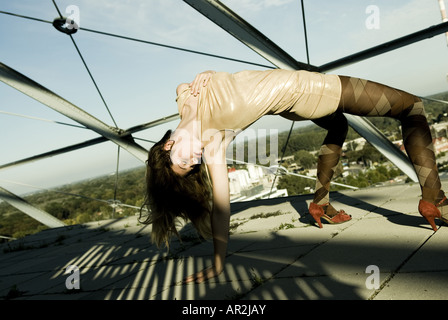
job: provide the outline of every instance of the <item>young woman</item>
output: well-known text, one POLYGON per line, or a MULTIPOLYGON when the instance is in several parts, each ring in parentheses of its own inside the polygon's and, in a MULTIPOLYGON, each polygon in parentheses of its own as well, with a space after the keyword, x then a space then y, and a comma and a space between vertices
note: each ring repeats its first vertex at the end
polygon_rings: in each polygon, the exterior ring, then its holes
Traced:
POLYGON ((335 166, 339 161, 341 150, 348 128, 344 113, 362 116, 386 116, 401 120, 403 140, 406 151, 417 173, 422 193, 418 208, 420 213, 436 231, 435 217, 448 221, 448 201, 441 188, 430 132, 422 102, 418 97, 381 84, 356 78, 300 71, 290 71, 278 69, 265 71, 244 71, 233 74, 210 71, 202 72, 190 83, 180 84, 177 89, 177 100, 181 121, 174 132, 169 131, 149 152, 147 164, 147 193, 146 204, 150 212, 145 223, 153 223, 152 238, 157 245, 168 242, 172 234, 177 234, 175 223, 178 217, 189 219, 203 237, 212 236, 214 247, 214 265, 189 277, 185 280, 200 282, 219 275, 223 270, 229 232, 230 206, 229 188, 225 155, 227 147, 235 136, 264 115, 276 114, 291 120, 309 119, 329 131, 320 150, 315 196, 308 210, 321 228, 321 217, 331 223, 342 223, 352 218, 343 211, 338 211, 329 204, 329 189, 335 166))

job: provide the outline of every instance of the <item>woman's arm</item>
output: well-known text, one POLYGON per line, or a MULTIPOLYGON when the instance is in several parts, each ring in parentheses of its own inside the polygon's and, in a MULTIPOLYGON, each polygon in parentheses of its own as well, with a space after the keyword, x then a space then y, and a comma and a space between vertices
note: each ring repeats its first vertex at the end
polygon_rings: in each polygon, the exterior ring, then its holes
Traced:
POLYGON ((230 213, 230 207, 228 187, 227 169, 226 166, 214 166, 213 167, 215 181, 220 181, 217 183, 213 182, 213 191, 214 195, 213 199, 213 209, 211 219, 213 237, 214 253, 212 266, 186 278, 184 282, 189 282, 194 281, 199 283, 219 275, 224 270, 225 256, 226 258, 229 229, 230 213))
MULTIPOLYGON (((186 278, 184 281, 187 282, 195 281, 199 283, 219 275, 223 271, 225 259, 227 251, 227 246, 229 233, 230 211, 230 203, 229 186, 227 169, 227 165, 225 159, 225 150, 228 142, 223 139, 219 146, 219 150, 213 150, 213 157, 208 159, 207 164, 212 181, 213 201, 213 207, 211 219, 211 223, 213 236, 214 251, 213 266, 199 272, 186 278)), ((212 154, 210 150, 205 150, 207 154, 212 154)))

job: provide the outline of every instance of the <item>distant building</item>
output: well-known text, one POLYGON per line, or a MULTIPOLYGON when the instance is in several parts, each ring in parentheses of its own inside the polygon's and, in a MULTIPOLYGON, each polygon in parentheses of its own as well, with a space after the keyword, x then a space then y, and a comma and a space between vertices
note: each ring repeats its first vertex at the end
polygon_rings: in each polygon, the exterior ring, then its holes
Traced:
POLYGON ((444 137, 448 137, 448 122, 439 122, 441 123, 436 123, 431 125, 431 134, 432 134, 434 138, 444 137))
MULTIPOLYGON (((442 152, 447 152, 448 150, 448 139, 445 137, 440 137, 436 138, 433 138, 433 143, 435 154, 437 155, 442 152)), ((401 140, 399 145, 396 143, 399 147, 402 152, 406 153, 405 148, 402 142, 401 140)))
POLYGON ((262 167, 250 164, 248 164, 246 169, 238 169, 232 168, 228 169, 229 186, 231 199, 231 202, 254 200, 255 199, 263 199, 269 197, 273 198, 276 197, 287 196, 287 190, 285 189, 278 190, 275 186, 272 186, 272 174, 270 174, 266 171, 263 171, 262 167))
POLYGON ((248 164, 247 167, 248 173, 250 178, 252 182, 260 182, 264 175, 263 169, 259 166, 251 165, 253 164, 248 164))
POLYGON ((435 151, 436 154, 440 154, 439 153, 448 151, 448 139, 445 137, 441 137, 433 139, 433 143, 435 151))
POLYGON ((344 143, 342 149, 344 151, 359 151, 363 149, 366 142, 366 141, 363 137, 359 138, 345 142, 344 143))
POLYGON ((249 188, 250 184, 251 185, 248 171, 246 170, 237 170, 233 168, 231 169, 230 169, 228 173, 230 192, 231 195, 237 195, 241 194, 241 191, 249 188))
POLYGON ((364 171, 365 170, 365 166, 360 164, 354 163, 353 163, 349 165, 351 166, 344 166, 343 170, 342 175, 344 178, 350 175, 354 175, 355 176, 364 171))
POLYGON ((312 177, 316 177, 317 175, 317 168, 310 168, 312 169, 308 169, 306 175, 312 177))

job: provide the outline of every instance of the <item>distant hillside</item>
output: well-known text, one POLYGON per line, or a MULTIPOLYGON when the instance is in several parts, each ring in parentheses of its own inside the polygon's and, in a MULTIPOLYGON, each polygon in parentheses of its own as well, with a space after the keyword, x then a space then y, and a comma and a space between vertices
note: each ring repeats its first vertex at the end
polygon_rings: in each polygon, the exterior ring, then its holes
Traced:
MULTIPOLYGON (((90 199, 110 200, 115 198, 123 203, 131 206, 140 207, 144 199, 145 181, 144 177, 145 171, 144 167, 119 173, 117 192, 115 196, 115 176, 107 176, 63 186, 50 191, 39 192, 25 197, 28 202, 62 220, 68 224, 75 224, 135 214, 138 210, 133 208, 123 207, 117 207, 115 213, 112 207, 107 203, 90 199)), ((43 225, 3 201, 0 205, 0 235, 18 238, 45 229, 43 225)), ((292 131, 285 153, 286 156, 291 155, 300 149, 310 151, 317 150, 325 137, 326 131, 314 125, 303 127, 292 131)), ((448 109, 446 104, 433 101, 424 101, 429 122, 434 122, 440 119, 440 114, 446 114, 448 109)), ((387 136, 398 134, 399 123, 395 120, 384 118, 369 118, 387 136)), ((289 132, 280 132, 279 137, 279 153, 280 156, 289 132)), ((430 98, 448 101, 448 91, 431 96, 430 98)), ((351 128, 346 140, 352 140, 360 136, 351 128)), ((269 150, 269 143, 266 149, 269 150)))
MULTIPOLYGON (((291 134, 289 142, 285 152, 285 156, 291 155, 298 150, 305 150, 310 151, 317 150, 320 146, 326 134, 326 130, 322 129, 312 123, 311 125, 293 130, 291 134)), ((398 131, 399 127, 399 121, 390 118, 382 117, 369 117, 368 119, 387 136, 398 134, 401 135, 398 131)), ((444 103, 428 100, 424 100, 425 109, 428 116, 428 120, 431 124, 441 119, 441 115, 448 113, 448 105, 444 103)), ((448 101, 448 91, 429 96, 428 98, 439 100, 448 101)), ((283 147, 286 141, 289 131, 279 133, 279 148, 283 147)), ((359 135, 354 130, 350 128, 347 136, 347 140, 359 138, 359 135)))
MULTIPOLYGON (((114 199, 115 189, 115 176, 105 176, 98 178, 84 181, 55 188, 54 191, 43 191, 24 197, 28 202, 41 209, 55 216, 69 225, 82 223, 116 217, 121 217, 135 214, 139 210, 134 208, 124 207, 117 207, 115 214, 113 208, 107 203, 93 199, 105 200, 106 201, 114 199)), ((3 201, 0 205, 0 235, 17 238, 40 231, 46 228, 46 227, 3 201)), ((119 173, 117 189, 115 198, 122 203, 132 206, 141 207, 144 198, 145 182, 145 167, 119 173)))

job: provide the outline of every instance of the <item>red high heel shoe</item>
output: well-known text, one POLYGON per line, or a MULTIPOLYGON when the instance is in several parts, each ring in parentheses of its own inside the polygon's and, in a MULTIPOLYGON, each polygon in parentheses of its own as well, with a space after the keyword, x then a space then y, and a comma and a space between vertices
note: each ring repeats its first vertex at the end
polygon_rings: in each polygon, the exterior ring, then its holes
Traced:
POLYGON ((435 205, 429 202, 422 199, 420 200, 419 204, 418 209, 421 215, 429 222, 431 226, 434 231, 437 231, 437 227, 435 223, 435 218, 437 218, 442 219, 440 210, 438 208, 446 199, 447 201, 446 195, 439 203, 435 205))
POLYGON ((351 216, 347 214, 346 214, 344 210, 339 210, 337 214, 335 216, 331 217, 326 214, 325 213, 324 207, 328 206, 330 204, 328 203, 321 205, 316 204, 313 202, 311 202, 309 208, 309 212, 311 216, 312 216, 319 226, 319 228, 322 228, 321 218, 325 219, 325 220, 331 224, 338 224, 351 220, 351 216))

